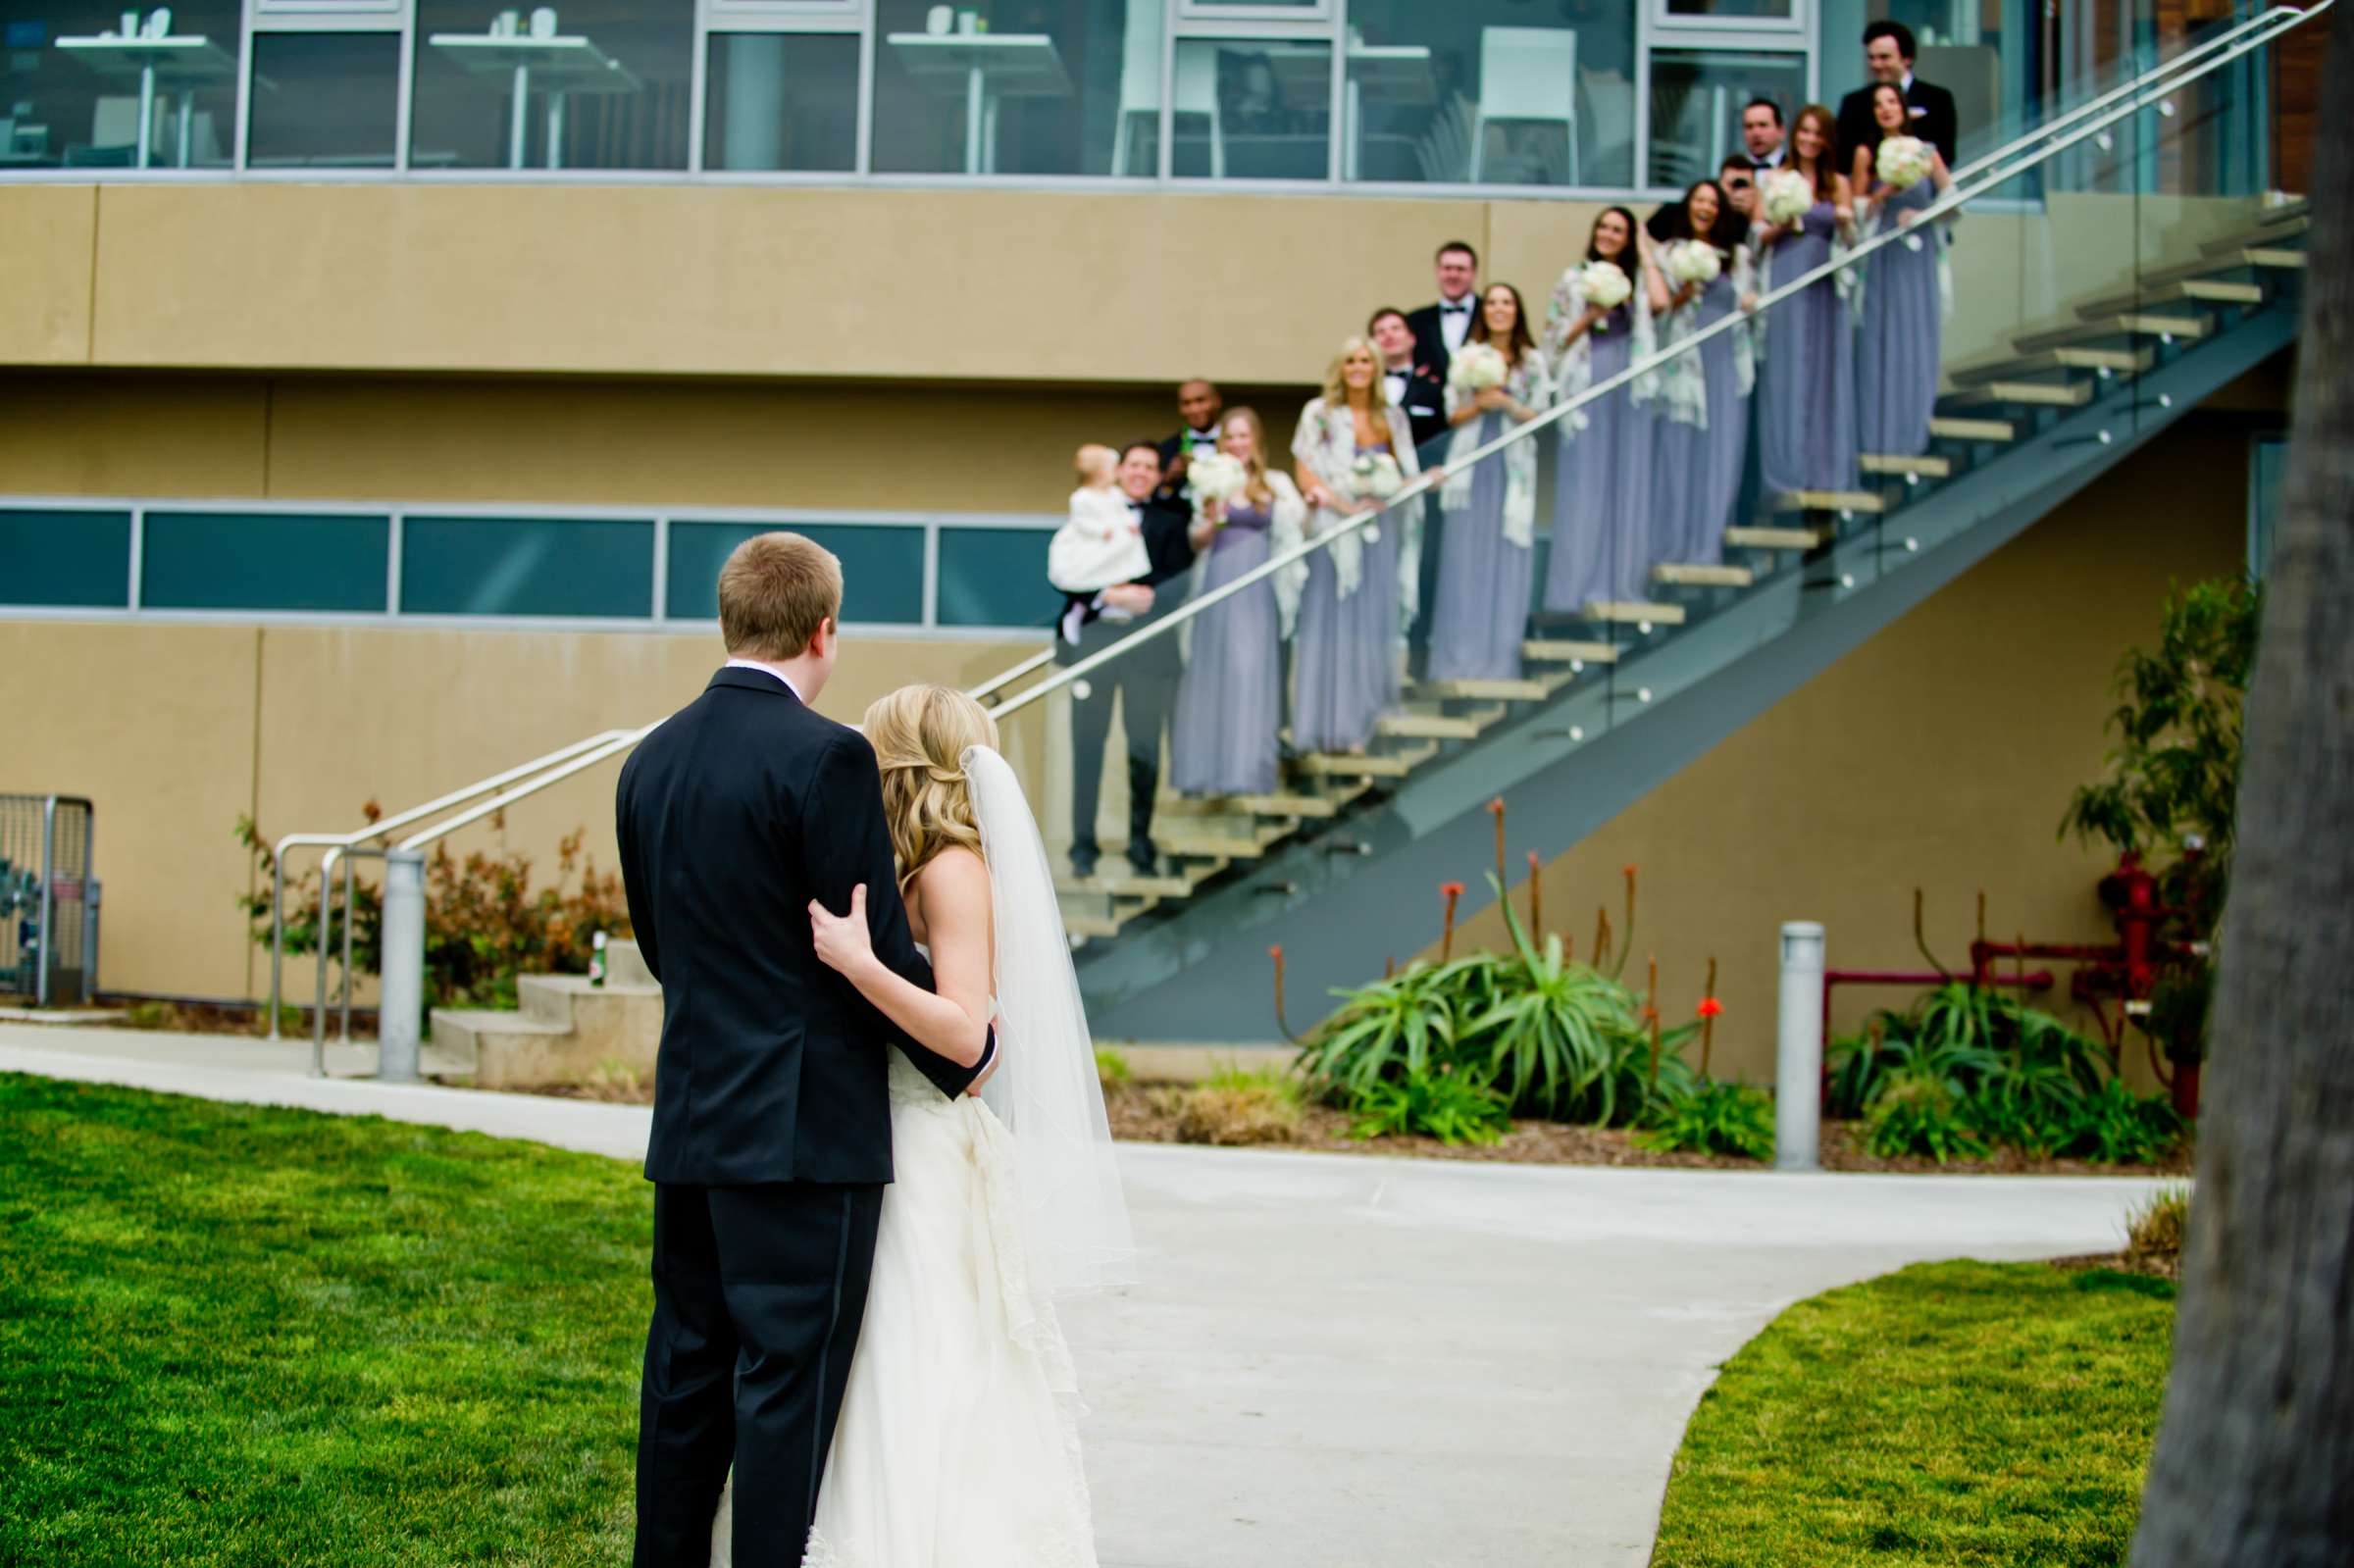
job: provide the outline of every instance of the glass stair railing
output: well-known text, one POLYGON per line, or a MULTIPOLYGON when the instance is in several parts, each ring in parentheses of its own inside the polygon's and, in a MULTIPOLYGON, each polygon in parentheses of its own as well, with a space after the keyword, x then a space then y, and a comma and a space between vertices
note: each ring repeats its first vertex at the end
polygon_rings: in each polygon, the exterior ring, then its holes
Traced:
MULTIPOLYGON (((2293 310, 2307 221, 2303 203, 2151 186, 2172 141, 2191 128, 2171 109, 2193 85, 2231 70, 2324 8, 2251 18, 1964 166, 1955 187, 1922 217, 1963 214, 1954 241, 1957 308, 1948 327, 1943 384, 1922 451, 1861 454, 1853 488, 1749 496, 1712 558, 1652 563, 1643 595, 1549 614, 1532 602, 1517 671, 1486 680, 1423 680, 1422 627, 1409 629, 1402 698, 1359 752, 1284 752, 1279 782, 1266 792, 1188 798, 1163 790, 1153 807, 1154 868, 1139 872, 1122 860, 1119 744, 1111 743, 1097 835, 1103 853, 1093 876, 1065 875, 1058 887, 1071 936, 1088 946, 1198 910, 1207 922, 1191 952, 1294 885, 1258 875, 1243 902, 1210 919, 1222 891, 1275 857, 1370 855, 1375 814, 1417 780, 1462 766, 1461 786, 1444 791, 1458 816, 1486 800, 1485 747, 1508 733, 1573 747, 1590 743, 1769 643, 1815 609, 1867 593, 2000 505, 2015 511, 2042 490, 1971 485, 2031 454, 2038 473, 2088 475, 2187 410, 2179 394, 2135 392, 2252 323, 2293 310), (1685 638, 1709 650, 1678 661, 1657 657, 1685 638), (2044 177, 2064 158, 2073 168, 2066 191, 2044 177)), ((1110 700, 1120 662, 1229 597, 1258 587, 1283 562, 1268 566, 1086 659, 1060 665, 1042 653, 977 690, 993 707, 1051 845, 1071 840, 1071 702, 1110 700)), ((1545 581, 1543 526, 1555 484, 1578 481, 1552 426, 1649 367, 1638 365, 1465 460, 1498 465, 1520 440, 1539 443, 1537 582, 1545 581)), ((1392 501, 1372 523, 1422 522, 1423 607, 1432 605, 1429 565, 1444 549, 1448 514, 1427 482, 1392 501)), ((1842 259, 1766 294, 1763 309, 1906 236, 1898 232, 1856 246, 1842 259)), ((1448 462, 1445 435, 1422 454, 1425 469, 1448 462)), ((1703 332, 1662 354, 1697 352, 1703 332)))

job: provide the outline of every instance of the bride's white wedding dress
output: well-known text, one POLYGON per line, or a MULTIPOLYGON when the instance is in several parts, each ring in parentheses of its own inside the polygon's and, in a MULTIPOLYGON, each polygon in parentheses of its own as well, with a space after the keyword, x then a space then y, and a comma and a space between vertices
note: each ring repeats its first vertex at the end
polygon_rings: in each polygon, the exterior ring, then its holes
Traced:
MULTIPOLYGON (((999 1068, 981 1097, 945 1098, 895 1047, 889 1064, 895 1180, 886 1192, 861 1332, 824 1476, 804 1568, 1095 1568, 1097 1559, 1077 1425, 1082 1407, 1053 1294, 1126 1280, 1131 1249, 1092 1056, 1043 846, 1008 767, 994 751, 966 753, 992 873, 998 953, 999 1068)), ((728 1568, 733 1480, 715 1519, 713 1567, 728 1568)))

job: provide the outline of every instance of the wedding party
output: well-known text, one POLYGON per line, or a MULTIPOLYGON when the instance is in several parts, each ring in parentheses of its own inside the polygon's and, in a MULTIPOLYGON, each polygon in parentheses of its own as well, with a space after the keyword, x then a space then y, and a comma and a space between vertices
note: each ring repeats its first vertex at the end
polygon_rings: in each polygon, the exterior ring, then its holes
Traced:
POLYGON ((2354 811, 2354 145, 2326 131, 2354 90, 2354 5, 2062 0, 0 0, 0 1568, 2333 1568, 2354 1558, 2338 1457, 2354 1449, 2354 969, 2344 822, 2354 811))

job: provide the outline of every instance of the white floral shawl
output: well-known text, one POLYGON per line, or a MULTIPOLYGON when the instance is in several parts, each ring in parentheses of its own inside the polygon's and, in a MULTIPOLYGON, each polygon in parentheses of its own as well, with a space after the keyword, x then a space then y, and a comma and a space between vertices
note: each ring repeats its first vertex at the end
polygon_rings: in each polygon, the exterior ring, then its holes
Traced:
MULTIPOLYGON (((1584 393, 1593 383, 1592 360, 1593 330, 1579 335, 1573 344, 1566 339, 1587 309, 1581 262, 1564 269, 1553 291, 1540 346, 1554 375, 1557 402, 1584 393)), ((1687 407, 1705 402, 1705 382, 1699 377, 1697 363, 1687 358, 1637 376, 1630 388, 1632 402, 1649 403, 1664 396, 1687 407)), ((1639 258, 1630 275, 1633 286, 1628 302, 1632 330, 1631 361, 1641 361, 1656 352, 1658 340, 1644 267, 1639 258)), ((1589 426, 1587 415, 1581 410, 1569 414, 1559 426, 1564 442, 1589 426)))
MULTIPOLYGON (((1754 263, 1747 243, 1735 246, 1723 272, 1735 302, 1735 325, 1728 329, 1739 394, 1746 399, 1754 390, 1756 368, 1753 317, 1739 309, 1739 302, 1756 287, 1754 263)), ((1680 356, 1672 365, 1691 365, 1691 375, 1677 377, 1678 389, 1666 393, 1665 402, 1669 418, 1705 430, 1709 421, 1704 348, 1680 356), (1679 385, 1686 380, 1692 383, 1696 396, 1679 385)), ((1691 336, 1700 327, 1700 307, 1706 296, 1705 290, 1690 303, 1668 315, 1663 325, 1663 347, 1671 347, 1691 336)))
MULTIPOLYGON (((1506 483, 1502 530, 1508 542, 1524 549, 1532 547, 1536 500, 1537 441, 1532 438, 1517 441, 1503 451, 1506 483)), ((1467 456, 1481 444, 1478 431, 1485 419, 1473 419, 1456 427, 1449 446, 1448 477, 1442 491, 1443 504, 1452 510, 1469 505, 1474 475, 1467 456)), ((1555 385, 1542 351, 1530 351, 1506 379, 1506 393, 1532 410, 1541 412, 1555 401, 1555 385)), ((1451 380, 1446 389, 1446 408, 1450 418, 1472 400, 1472 395, 1451 380)))
MULTIPOLYGON (((1356 421, 1348 407, 1330 408, 1321 396, 1310 401, 1303 411, 1291 449, 1296 459, 1337 495, 1349 494, 1356 456, 1356 421)), ((1380 521, 1342 533, 1327 549, 1335 568, 1338 597, 1349 598, 1361 582, 1363 547, 1379 540, 1379 530, 1394 523, 1402 527, 1401 551, 1402 575, 1410 556, 1418 578, 1421 505, 1409 502, 1380 521)), ((1409 480, 1420 471, 1405 410, 1393 402, 1385 410, 1391 449, 1403 476, 1409 480)), ((1307 536, 1315 538, 1346 524, 1350 515, 1331 508, 1315 508, 1307 523, 1307 536)), ((1411 619, 1413 588, 1407 587, 1407 615, 1411 619)))

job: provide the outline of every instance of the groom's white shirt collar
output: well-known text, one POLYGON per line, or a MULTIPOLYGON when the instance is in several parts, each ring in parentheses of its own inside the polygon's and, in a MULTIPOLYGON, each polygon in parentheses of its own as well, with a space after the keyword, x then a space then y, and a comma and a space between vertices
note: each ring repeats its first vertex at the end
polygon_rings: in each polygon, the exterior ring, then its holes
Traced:
POLYGON ((730 658, 724 668, 752 670, 768 674, 779 681, 806 705, 806 699, 796 684, 779 668, 773 665, 742 658, 730 658))

